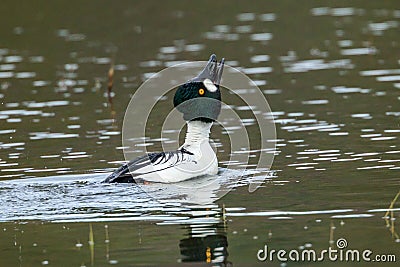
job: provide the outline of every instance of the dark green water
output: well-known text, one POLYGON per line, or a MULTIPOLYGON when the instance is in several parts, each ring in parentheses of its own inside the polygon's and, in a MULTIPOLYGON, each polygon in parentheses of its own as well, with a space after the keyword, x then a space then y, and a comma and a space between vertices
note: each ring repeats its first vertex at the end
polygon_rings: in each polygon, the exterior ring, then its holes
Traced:
MULTIPOLYGON (((85 1, 29 2, 3 1, 0 28, 0 172, 0 222, 0 266, 104 266, 115 264, 122 266, 272 266, 312 265, 308 262, 259 262, 256 253, 267 244, 270 249, 314 249, 318 251, 334 247, 337 239, 345 238, 350 249, 370 249, 375 254, 395 254, 400 261, 399 228, 397 224, 400 202, 395 202, 388 222, 382 217, 399 190, 400 150, 399 144, 400 122, 400 4, 396 1, 306 1, 263 1, 252 3, 211 2, 170 2, 162 4, 155 1, 85 1), (174 198, 173 192, 162 195, 157 202, 133 186, 107 186, 96 183, 123 161, 121 131, 124 112, 133 93, 150 74, 181 61, 206 60, 212 52, 226 59, 229 65, 241 68, 257 83, 267 98, 275 119, 278 140, 273 168, 276 174, 254 193, 249 193, 246 183, 237 185, 228 195, 209 205, 186 204, 174 198), (113 105, 115 120, 106 96, 107 73, 111 64, 115 65, 113 105), (89 243, 91 226, 94 244, 89 243)), ((218 155, 222 168, 229 164, 229 138, 220 127, 214 125, 212 137, 220 145, 218 155)), ((159 131, 161 124, 156 115, 149 121, 148 151, 160 150, 159 131)), ((237 98, 227 93, 222 98, 244 118, 252 118, 237 98)), ((161 115, 173 108, 170 94, 156 108, 161 115)), ((338 266, 366 264, 326 261, 313 264, 338 266)), ((253 133, 258 131, 255 123, 248 123, 246 129, 253 133)), ((249 170, 257 161, 258 153, 249 161, 249 170)), ((257 138, 252 137, 252 148, 257 149, 257 138)), ((371 266, 397 265, 374 262, 371 266)), ((242 89, 241 94, 252 93, 242 89)))

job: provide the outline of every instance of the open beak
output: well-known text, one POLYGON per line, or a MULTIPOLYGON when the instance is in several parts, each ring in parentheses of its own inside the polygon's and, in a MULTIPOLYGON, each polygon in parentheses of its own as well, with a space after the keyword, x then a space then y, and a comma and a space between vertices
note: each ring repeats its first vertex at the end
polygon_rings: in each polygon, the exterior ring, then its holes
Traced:
POLYGON ((198 76, 191 80, 192 81, 198 81, 202 82, 206 79, 210 79, 214 84, 219 85, 221 81, 225 59, 223 57, 219 63, 217 62, 217 58, 215 54, 212 54, 204 69, 203 70, 198 76))

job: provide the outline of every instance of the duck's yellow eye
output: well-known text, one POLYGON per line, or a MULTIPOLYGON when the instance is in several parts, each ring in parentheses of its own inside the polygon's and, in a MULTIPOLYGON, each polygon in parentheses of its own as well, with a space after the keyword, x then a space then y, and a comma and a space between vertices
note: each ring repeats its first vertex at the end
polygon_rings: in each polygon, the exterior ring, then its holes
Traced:
POLYGON ((200 94, 198 95, 202 95, 201 96, 205 94, 205 91, 202 87, 201 89, 199 89, 198 93, 200 94))

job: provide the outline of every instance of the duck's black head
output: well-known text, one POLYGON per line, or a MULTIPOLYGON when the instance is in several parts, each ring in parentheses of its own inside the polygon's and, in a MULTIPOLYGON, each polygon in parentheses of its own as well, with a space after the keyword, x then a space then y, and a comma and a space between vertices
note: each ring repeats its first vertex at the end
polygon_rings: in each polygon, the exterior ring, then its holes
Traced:
POLYGON ((222 59, 219 64, 215 55, 213 54, 202 72, 198 76, 179 86, 174 97, 174 105, 179 111, 183 113, 183 117, 186 121, 197 120, 208 122, 212 122, 217 119, 221 109, 221 93, 219 87, 222 75, 224 64, 224 59, 222 59))

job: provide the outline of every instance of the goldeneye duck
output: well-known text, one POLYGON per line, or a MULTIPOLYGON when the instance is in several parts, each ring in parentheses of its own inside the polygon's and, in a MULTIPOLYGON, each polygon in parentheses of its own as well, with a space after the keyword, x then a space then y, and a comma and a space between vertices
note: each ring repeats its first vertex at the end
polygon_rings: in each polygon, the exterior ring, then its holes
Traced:
POLYGON ((183 117, 187 124, 187 131, 184 144, 177 151, 151 153, 137 158, 121 166, 103 181, 107 183, 118 183, 134 182, 138 180, 151 182, 174 183, 205 175, 215 175, 218 171, 218 161, 216 155, 209 142, 209 136, 211 128, 221 111, 221 93, 219 87, 222 75, 224 64, 224 58, 218 64, 217 57, 213 54, 203 70, 198 76, 179 86, 174 96, 174 107, 183 114, 183 117))

